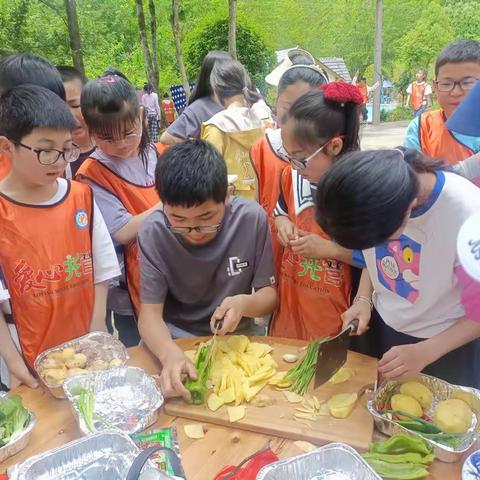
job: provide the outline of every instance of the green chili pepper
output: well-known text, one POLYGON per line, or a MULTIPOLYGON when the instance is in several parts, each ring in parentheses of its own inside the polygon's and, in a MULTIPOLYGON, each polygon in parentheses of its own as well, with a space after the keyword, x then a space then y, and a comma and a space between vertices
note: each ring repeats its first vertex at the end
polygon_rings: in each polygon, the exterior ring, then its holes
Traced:
POLYGON ((427 421, 422 418, 397 410, 386 410, 382 413, 388 413, 396 415, 400 415, 411 419, 406 421, 402 420, 395 420, 395 422, 412 430, 420 432, 429 433, 440 433, 441 431, 434 423, 427 421), (403 425, 408 424, 409 426, 403 425))
POLYGON ((406 463, 423 464, 427 465, 433 462, 435 458, 435 454, 430 454, 423 456, 422 454, 415 452, 407 452, 409 453, 397 454, 369 453, 366 453, 362 455, 367 461, 372 460, 380 460, 389 463, 399 464, 400 463, 406 463))
POLYGON ((424 465, 412 463, 399 463, 395 464, 376 459, 366 459, 369 464, 380 476, 393 480, 414 480, 423 478, 428 475, 428 470, 424 465))
POLYGON ((427 455, 431 453, 431 449, 422 438, 412 436, 399 434, 391 437, 387 440, 383 442, 377 442, 370 444, 369 453, 400 454, 412 452, 427 455))
POLYGON ((190 403, 197 405, 202 405, 205 401, 205 397, 208 390, 207 387, 207 381, 209 376, 211 364, 212 364, 210 352, 211 344, 205 345, 200 348, 195 365, 198 376, 195 380, 188 378, 185 383, 185 388, 190 392, 191 396, 190 403))

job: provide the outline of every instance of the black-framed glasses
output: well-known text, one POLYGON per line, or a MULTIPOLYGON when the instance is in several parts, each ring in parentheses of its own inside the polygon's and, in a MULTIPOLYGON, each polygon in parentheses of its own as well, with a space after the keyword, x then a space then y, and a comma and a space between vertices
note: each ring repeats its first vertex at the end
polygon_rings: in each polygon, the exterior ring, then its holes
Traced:
POLYGON ((37 157, 38 162, 43 165, 50 165, 55 164, 61 156, 65 162, 70 163, 75 161, 80 157, 81 151, 79 147, 75 144, 70 148, 64 150, 50 149, 46 149, 34 148, 30 146, 24 144, 20 142, 15 142, 15 144, 31 151, 35 153, 37 157))
POLYGON ((205 226, 183 227, 179 227, 173 226, 168 218, 167 213, 166 215, 165 210, 163 207, 163 212, 165 216, 167 228, 172 232, 178 234, 188 234, 192 232, 203 233, 215 233, 219 231, 222 225, 223 221, 215 225, 205 226))
MULTIPOLYGON (((322 145, 314 152, 310 155, 302 159, 298 159, 294 158, 288 153, 283 146, 283 156, 299 170, 305 169, 310 161, 326 147, 335 137, 333 137, 322 145)), ((339 136, 339 138, 343 138, 343 136, 339 136)))
POLYGON ((434 82, 437 87, 438 91, 443 92, 449 92, 453 90, 457 85, 465 92, 472 90, 476 83, 478 82, 479 78, 473 77, 467 77, 459 81, 448 80, 434 81, 434 82))

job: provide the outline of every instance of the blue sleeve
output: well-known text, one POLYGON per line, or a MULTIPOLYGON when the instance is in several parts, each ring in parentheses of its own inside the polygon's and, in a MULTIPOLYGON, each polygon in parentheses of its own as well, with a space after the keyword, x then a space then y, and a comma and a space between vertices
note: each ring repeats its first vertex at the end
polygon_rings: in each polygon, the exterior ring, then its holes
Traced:
POLYGON ((352 256, 352 260, 355 265, 359 268, 366 268, 366 263, 362 250, 353 250, 352 256))
POLYGON ((412 120, 409 125, 407 129, 406 135, 404 139, 403 146, 409 149, 414 149, 421 152, 421 148, 418 135, 419 123, 419 118, 417 117, 412 120))

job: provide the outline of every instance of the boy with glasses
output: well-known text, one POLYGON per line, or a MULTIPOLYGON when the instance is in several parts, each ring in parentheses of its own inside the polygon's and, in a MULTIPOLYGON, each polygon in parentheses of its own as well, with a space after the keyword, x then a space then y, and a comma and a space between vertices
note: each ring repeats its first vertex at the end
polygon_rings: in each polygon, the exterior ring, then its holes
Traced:
POLYGON ((162 364, 161 389, 165 396, 189 396, 182 384, 183 375, 195 377, 196 373, 193 365, 171 338, 199 335, 208 335, 217 330, 220 336, 231 332, 252 332, 252 319, 270 314, 277 304, 271 242, 267 217, 259 204, 239 197, 227 197, 228 181, 226 164, 219 152, 211 145, 198 139, 172 146, 161 157, 156 170, 156 187, 163 204, 163 209, 154 211, 141 227, 138 239, 141 262, 141 306, 139 328, 143 340, 162 364))
POLYGON ((409 125, 404 143, 404 147, 415 149, 433 157, 437 157, 450 164, 455 164, 480 151, 480 138, 458 134, 449 130, 445 123, 480 78, 480 42, 473 40, 459 40, 447 46, 436 59, 434 87, 441 109, 427 112, 416 118, 409 125))
POLYGON ((11 89, 0 97, 0 152, 7 154, 11 160, 11 169, 5 178, 0 181, 0 270, 8 290, 0 292, 0 300, 10 299, 13 321, 8 321, 0 312, 0 353, 11 375, 10 387, 19 381, 35 388, 36 382, 29 370, 40 352, 95 330, 105 330, 106 302, 109 280, 120 274, 114 248, 102 217, 94 202, 92 190, 88 186, 62 179, 67 164, 78 159, 81 150, 72 142, 72 131, 78 126, 65 102, 57 95, 43 87, 31 85, 23 85, 11 89), (6 323, 14 323, 17 330, 10 328, 6 323))

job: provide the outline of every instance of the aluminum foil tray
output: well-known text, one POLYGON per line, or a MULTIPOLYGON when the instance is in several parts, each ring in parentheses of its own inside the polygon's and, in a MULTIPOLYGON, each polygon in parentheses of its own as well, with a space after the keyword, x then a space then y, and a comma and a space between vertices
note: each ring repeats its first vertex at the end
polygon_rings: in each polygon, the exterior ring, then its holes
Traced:
POLYGON ((400 382, 394 381, 388 381, 383 383, 376 391, 371 394, 367 405, 370 412, 373 415, 376 427, 383 433, 389 436, 400 433, 419 436, 432 445, 434 453, 439 460, 451 463, 459 461, 475 442, 480 435, 480 423, 478 416, 480 413, 480 391, 473 388, 464 387, 450 384, 440 379, 426 375, 420 375, 412 380, 422 383, 431 390, 434 396, 434 400, 430 409, 425 412, 430 416, 432 416, 439 402, 453 397, 458 393, 469 396, 473 411, 471 427, 465 434, 460 445, 455 448, 450 447, 426 438, 419 433, 408 430, 380 413, 380 406, 389 402, 392 395, 398 392, 400 382))
POLYGON ((313 451, 296 457, 285 460, 279 461, 263 467, 257 476, 257 480, 372 480, 381 480, 381 477, 377 475, 360 455, 351 447, 347 445, 339 443, 332 443, 313 451))
MULTIPOLYGON (((17 437, 12 440, 7 444, 0 448, 0 463, 4 461, 8 458, 18 453, 25 448, 28 444, 34 427, 36 422, 36 418, 34 414, 29 411, 29 417, 28 422, 25 428, 17 437)), ((3 397, 7 396, 7 392, 0 392, 0 397, 3 397)))
POLYGON ((97 431, 106 430, 113 430, 132 434, 140 432, 156 421, 158 417, 158 410, 163 403, 164 399, 154 379, 140 368, 132 367, 120 367, 114 369, 71 377, 64 382, 64 391, 71 404, 80 429, 85 434, 91 434, 77 405, 76 399, 80 391, 84 389, 92 391, 94 396, 94 425, 97 431))
POLYGON ((105 332, 93 332, 76 339, 71 340, 53 348, 47 350, 38 355, 34 363, 34 368, 41 383, 55 398, 66 398, 61 384, 50 384, 45 381, 40 374, 40 366, 47 355, 65 349, 63 348, 72 347, 80 353, 85 353, 90 363, 98 359, 112 360, 117 358, 121 360, 121 366, 125 365, 129 357, 126 348, 121 342, 111 335, 105 332))
MULTIPOLYGON (((125 480, 129 469, 135 459, 141 452, 128 435, 117 432, 103 432, 79 439, 31 458, 20 465, 14 474, 13 480, 125 480)), ((159 472, 149 460, 138 477, 142 480, 162 480, 171 478, 159 472)))

